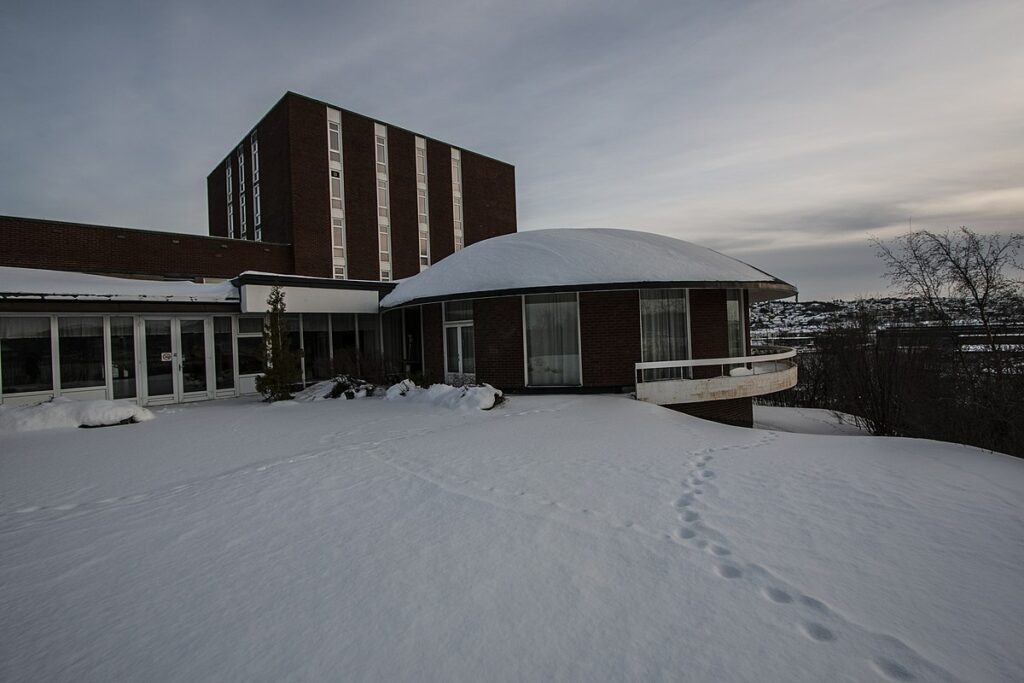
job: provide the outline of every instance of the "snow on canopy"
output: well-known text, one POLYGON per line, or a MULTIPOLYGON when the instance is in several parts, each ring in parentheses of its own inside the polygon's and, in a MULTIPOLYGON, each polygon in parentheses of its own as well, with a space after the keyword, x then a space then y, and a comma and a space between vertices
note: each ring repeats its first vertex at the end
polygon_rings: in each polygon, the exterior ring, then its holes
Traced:
POLYGON ((0 299, 38 299, 71 300, 203 302, 233 302, 238 300, 238 290, 229 282, 210 284, 199 284, 187 281, 158 281, 111 277, 72 272, 10 267, 0 267, 0 299))
POLYGON ((546 229, 509 234, 476 243, 445 258, 421 273, 403 281, 381 301, 382 308, 393 307, 416 301, 433 300, 479 293, 528 290, 541 288, 625 284, 688 283, 734 283, 757 290, 753 300, 763 300, 793 295, 795 288, 767 273, 734 258, 692 243, 662 235, 622 229, 546 229))

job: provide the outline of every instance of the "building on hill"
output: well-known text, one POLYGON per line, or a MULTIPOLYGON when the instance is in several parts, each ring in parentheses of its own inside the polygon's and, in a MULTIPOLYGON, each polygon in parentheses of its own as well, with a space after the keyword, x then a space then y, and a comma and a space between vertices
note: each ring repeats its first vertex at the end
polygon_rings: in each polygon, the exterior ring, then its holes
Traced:
POLYGON ((52 397, 129 399, 148 405, 228 397, 253 392, 262 367, 259 354, 267 295, 274 284, 285 288, 291 341, 299 351, 302 382, 311 383, 344 371, 383 380, 417 372, 437 381, 484 381, 512 391, 636 391, 637 397, 737 424, 750 424, 750 397, 793 385, 796 367, 777 353, 759 357, 749 343, 748 304, 794 294, 794 287, 739 261, 682 241, 633 231, 557 230, 517 233, 513 166, 301 95, 287 93, 229 152, 207 178, 210 235, 205 236, 0 216, 0 403, 32 403, 52 397))

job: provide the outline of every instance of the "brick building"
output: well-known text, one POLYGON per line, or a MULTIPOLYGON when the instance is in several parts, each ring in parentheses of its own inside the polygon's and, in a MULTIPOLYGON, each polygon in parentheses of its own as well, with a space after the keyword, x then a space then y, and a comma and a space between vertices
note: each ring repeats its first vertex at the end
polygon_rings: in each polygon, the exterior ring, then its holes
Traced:
POLYGON ((446 381, 484 381, 511 391, 636 391, 639 397, 719 420, 750 424, 750 397, 795 381, 795 367, 772 373, 750 359, 745 312, 750 301, 791 295, 793 287, 745 264, 680 241, 624 231, 538 231, 516 234, 515 179, 512 165, 313 99, 288 92, 249 130, 207 177, 209 236, 204 236, 0 216, 0 403, 27 403, 52 397, 133 399, 148 405, 250 394, 262 369, 259 350, 267 295, 274 284, 285 288, 292 344, 301 351, 301 378, 306 384, 346 371, 382 379, 415 372, 446 381), (463 282, 461 289, 437 288, 437 282, 463 282))
POLYGON ((432 381, 485 382, 509 391, 552 391, 635 392, 638 398, 711 419, 749 426, 752 422, 752 397, 791 387, 797 380, 791 349, 753 349, 749 341, 749 303, 794 295, 794 287, 745 263, 691 243, 650 233, 600 229, 555 229, 512 234, 489 240, 443 261, 434 268, 402 282, 380 302, 386 316, 417 310, 422 322, 423 365, 432 381))

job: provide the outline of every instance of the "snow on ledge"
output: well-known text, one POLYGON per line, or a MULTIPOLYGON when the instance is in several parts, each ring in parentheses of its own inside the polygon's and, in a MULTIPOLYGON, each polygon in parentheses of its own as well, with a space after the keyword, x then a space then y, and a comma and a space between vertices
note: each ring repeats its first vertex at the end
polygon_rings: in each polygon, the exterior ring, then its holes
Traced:
POLYGON ((229 282, 202 284, 186 281, 159 281, 112 277, 73 272, 11 267, 0 267, 0 299, 19 299, 180 302, 233 303, 238 301, 238 289, 229 282))

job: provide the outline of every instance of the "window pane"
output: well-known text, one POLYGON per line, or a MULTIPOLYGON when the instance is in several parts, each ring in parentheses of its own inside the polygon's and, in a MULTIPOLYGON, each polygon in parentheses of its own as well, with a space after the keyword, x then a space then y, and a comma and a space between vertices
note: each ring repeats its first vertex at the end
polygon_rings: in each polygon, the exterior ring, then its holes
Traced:
POLYGON ((234 346, 232 342, 231 321, 230 317, 214 317, 214 352, 216 383, 216 389, 230 389, 234 387, 234 346))
POLYGON ((264 369, 262 349, 263 345, 262 337, 239 337, 237 341, 239 370, 239 375, 249 375, 262 373, 264 369))
POLYGON ((258 334, 262 334, 263 328, 263 316, 258 317, 241 317, 238 322, 239 328, 239 334, 253 333, 258 334))
POLYGON ((89 387, 105 386, 103 336, 103 323, 101 317, 63 318, 58 318, 59 352, 61 385, 62 389, 89 387))
POLYGON ((369 358, 375 358, 379 356, 379 338, 378 334, 379 324, 379 319, 377 315, 373 314, 358 314, 359 339, 360 351, 363 356, 369 358))
POLYGON ((742 309, 742 290, 735 289, 727 291, 727 312, 729 357, 742 357, 746 355, 744 329, 742 309))
POLYGON ((111 346, 111 366, 113 395, 114 399, 131 398, 135 397, 137 392, 136 385, 134 338, 134 323, 132 317, 111 317, 110 322, 111 346))
POLYGON ((206 392, 208 388, 207 377, 205 320, 182 320, 178 323, 180 327, 182 392, 206 392))
POLYGON ((0 366, 2 373, 0 389, 6 394, 52 390, 52 375, 50 329, 50 319, 46 317, 0 317, 0 366))
POLYGON ((446 302, 444 305, 444 320, 447 322, 464 321, 469 321, 473 320, 473 300, 446 302))
POLYGON ((461 331, 462 353, 462 372, 465 374, 475 374, 475 357, 474 328, 469 325, 457 328, 461 331))
POLYGON ((535 386, 572 386, 580 384, 580 362, 578 328, 578 308, 575 294, 530 295, 525 298, 528 384, 535 386))
MULTIPOLYGON (((645 289, 640 291, 642 347, 642 361, 647 362, 678 360, 687 360, 689 356, 687 340, 686 301, 685 289, 645 289)), ((680 368, 643 370, 644 381, 689 377, 689 370, 680 368)))
POLYGON ((461 373, 460 367, 458 349, 459 327, 445 327, 446 345, 446 371, 449 373, 461 373))
POLYGON ((323 380, 332 376, 330 341, 328 329, 328 314, 303 314, 302 318, 303 336, 303 347, 305 351, 306 380, 323 380))
POLYGON ((333 372, 348 374, 358 373, 357 359, 357 347, 355 327, 355 314, 331 314, 331 324, 333 355, 333 372))
POLYGON ((173 369, 174 363, 172 354, 171 331, 171 322, 167 320, 144 320, 145 333, 147 382, 147 391, 149 396, 161 396, 174 394, 173 379, 173 369))

